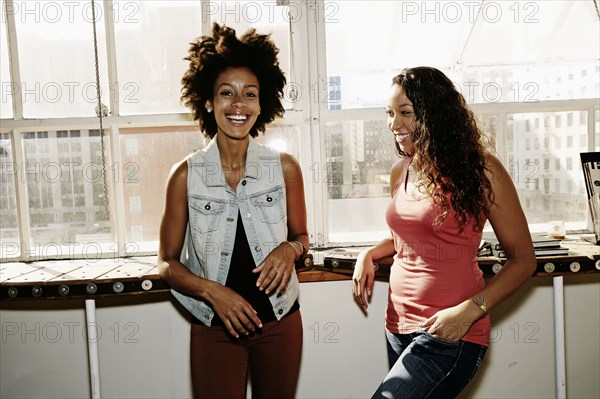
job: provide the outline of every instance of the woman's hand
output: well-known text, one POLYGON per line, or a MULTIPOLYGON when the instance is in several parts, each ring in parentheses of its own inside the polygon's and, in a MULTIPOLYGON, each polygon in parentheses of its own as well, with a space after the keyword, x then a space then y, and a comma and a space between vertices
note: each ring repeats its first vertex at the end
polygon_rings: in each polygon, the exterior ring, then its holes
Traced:
POLYGON ((373 261, 368 251, 361 251, 358 256, 354 269, 352 280, 353 285, 352 287, 353 293, 355 298, 365 311, 368 307, 368 302, 370 302, 374 284, 374 280, 375 274, 373 261))
POLYGON ((263 289, 267 295, 276 290, 277 294, 282 293, 286 288, 292 274, 296 272, 294 262, 298 253, 290 242, 283 242, 271 252, 259 266, 253 269, 253 273, 260 273, 256 284, 262 292, 263 289))
POLYGON ((449 341, 457 341, 463 338, 467 333, 475 321, 482 317, 483 313, 471 300, 467 300, 453 307, 447 308, 439 311, 423 323, 422 328, 434 336, 449 341))
POLYGON ((255 331, 257 327, 262 329, 262 322, 258 317, 256 312, 248 302, 241 296, 230 288, 214 283, 210 289, 209 300, 214 310, 223 322, 229 333, 238 339, 240 334, 247 335, 251 332, 255 331))

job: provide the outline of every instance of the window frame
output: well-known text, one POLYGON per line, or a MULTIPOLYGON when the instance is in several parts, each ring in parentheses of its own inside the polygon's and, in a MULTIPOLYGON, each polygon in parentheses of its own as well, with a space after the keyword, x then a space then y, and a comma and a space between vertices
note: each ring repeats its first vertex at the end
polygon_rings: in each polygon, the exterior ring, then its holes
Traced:
MULTIPOLYGON (((326 163, 325 142, 325 123, 336 122, 384 119, 383 108, 329 109, 326 100, 328 96, 325 32, 325 21, 318 17, 324 15, 326 2, 322 0, 308 2, 292 0, 293 5, 299 8, 306 17, 290 26, 290 44, 293 48, 290 70, 298 75, 288 77, 288 83, 292 83, 299 89, 301 94, 281 119, 273 123, 298 126, 300 138, 299 161, 304 174, 305 192, 311 248, 322 248, 330 246, 328 226, 328 189, 325 181, 312 175, 317 167, 322 177, 326 163)), ((108 105, 112 114, 103 118, 103 123, 109 145, 105 149, 110 163, 121 165, 120 129, 138 127, 197 126, 186 113, 173 113, 123 116, 119 113, 116 54, 114 22, 112 13, 104 13, 109 86, 116 87, 117 92, 111 90, 108 105)), ((516 113, 584 111, 588 113, 587 128, 587 151, 595 151, 598 146, 595 129, 600 105, 597 99, 579 99, 510 103, 482 103, 470 104, 473 110, 480 117, 496 117, 496 153, 506 166, 507 115, 516 113)), ((22 137, 25 133, 52 130, 98 129, 98 118, 92 117, 23 119, 22 93, 18 91, 12 96, 13 118, 1 120, 0 133, 7 133, 11 142, 12 161, 18 165, 25 165, 25 154, 22 137)), ((15 186, 17 221, 19 231, 20 257, 2 257, 0 262, 40 260, 32 242, 26 182, 17 176, 14 180, 15 186)), ((113 233, 118 249, 101 253, 106 257, 117 256, 124 257, 129 255, 125 222, 125 213, 129 206, 124 197, 123 178, 107 179, 112 195, 113 233)), ((18 48, 14 16, 7 13, 6 20, 10 62, 11 81, 20 82, 18 48)), ((201 32, 206 35, 210 33, 210 18, 202 18, 201 32)), ((155 251, 135 253, 135 255, 156 255, 155 251)), ((112 7, 113 0, 104 0, 105 7, 112 7)), ((203 11, 210 0, 200 0, 203 11)), ((4 0, 5 6, 11 4, 13 0, 4 0)), ((588 230, 592 226, 588 212, 588 230)), ((71 254, 75 259, 84 254, 71 254)))

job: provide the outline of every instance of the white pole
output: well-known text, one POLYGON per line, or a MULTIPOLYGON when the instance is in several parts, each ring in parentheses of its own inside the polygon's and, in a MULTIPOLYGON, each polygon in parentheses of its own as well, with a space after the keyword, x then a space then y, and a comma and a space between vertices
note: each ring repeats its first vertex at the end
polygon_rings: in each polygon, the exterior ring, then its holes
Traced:
POLYGON ((98 354, 98 343, 99 337, 96 319, 95 299, 86 299, 85 303, 86 307, 87 339, 89 357, 90 377, 92 399, 101 399, 100 388, 99 359, 98 354))
POLYGON ((564 325, 564 304, 563 281, 563 276, 554 276, 553 281, 554 307, 555 344, 556 376, 556 381, 557 399, 563 399, 567 398, 566 391, 566 371, 565 348, 564 325))

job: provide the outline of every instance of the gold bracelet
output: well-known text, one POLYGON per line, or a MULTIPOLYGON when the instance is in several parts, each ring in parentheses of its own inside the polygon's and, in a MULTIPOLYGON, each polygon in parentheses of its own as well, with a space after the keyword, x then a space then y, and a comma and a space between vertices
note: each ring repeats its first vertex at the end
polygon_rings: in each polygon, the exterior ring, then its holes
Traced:
POLYGON ((298 254, 296 248, 292 243, 288 241, 285 241, 283 242, 291 246, 293 249, 295 255, 294 258, 295 261, 298 256, 298 254))

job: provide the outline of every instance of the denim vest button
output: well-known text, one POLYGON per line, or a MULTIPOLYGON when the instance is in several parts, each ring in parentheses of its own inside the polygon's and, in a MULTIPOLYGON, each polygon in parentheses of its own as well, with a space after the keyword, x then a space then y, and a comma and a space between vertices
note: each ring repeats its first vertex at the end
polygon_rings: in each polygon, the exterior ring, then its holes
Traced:
POLYGON ((283 314, 283 309, 279 309, 278 312, 279 314, 283 314))
POLYGON ((266 201, 270 203, 271 202, 273 201, 272 197, 268 196, 267 195, 266 201))
POLYGON ((247 213, 244 214, 244 217, 247 219, 251 218, 251 214, 247 212, 247 213))
POLYGON ((243 180, 242 183, 243 186, 247 185, 246 184, 246 180, 243 180))
POLYGON ((256 246, 255 249, 256 252, 261 252, 261 250, 262 250, 260 246, 256 246))
POLYGON ((206 204, 204 208, 206 209, 204 210, 210 210, 211 208, 210 204, 206 204))

